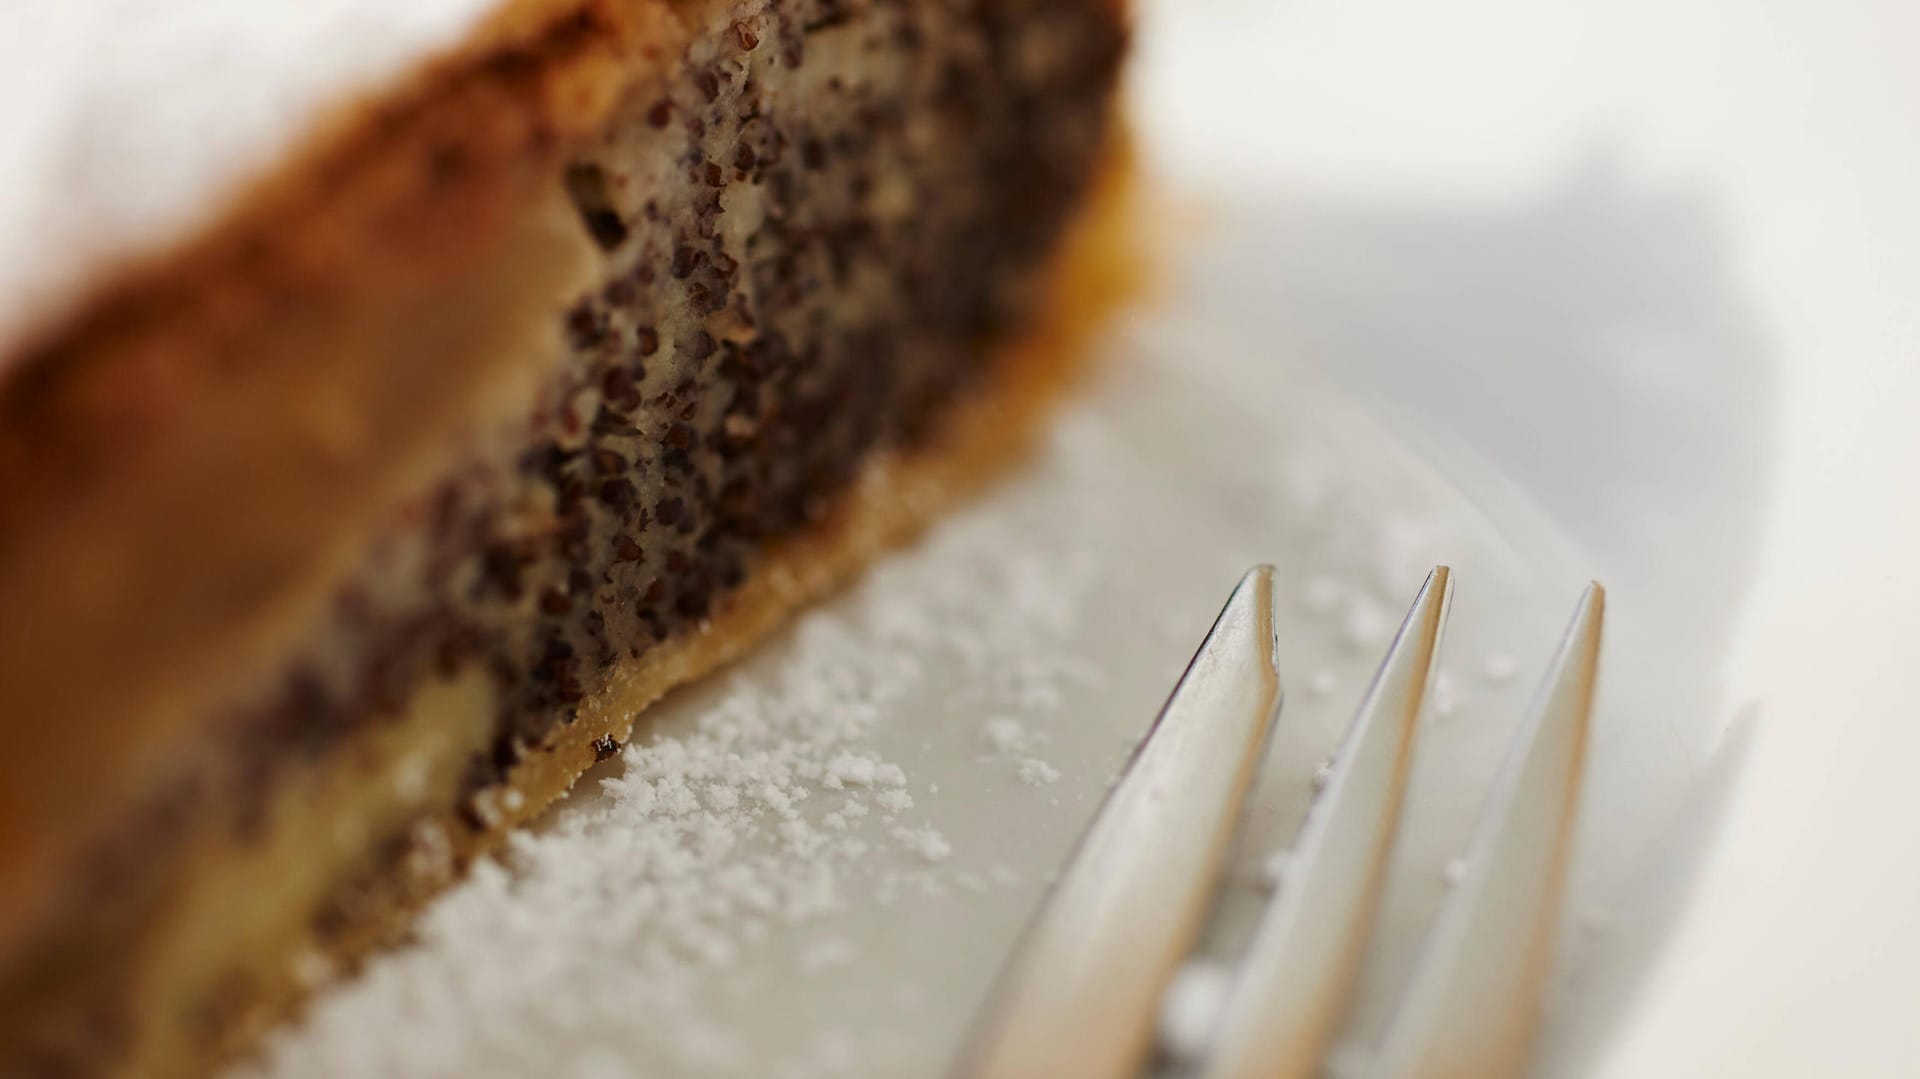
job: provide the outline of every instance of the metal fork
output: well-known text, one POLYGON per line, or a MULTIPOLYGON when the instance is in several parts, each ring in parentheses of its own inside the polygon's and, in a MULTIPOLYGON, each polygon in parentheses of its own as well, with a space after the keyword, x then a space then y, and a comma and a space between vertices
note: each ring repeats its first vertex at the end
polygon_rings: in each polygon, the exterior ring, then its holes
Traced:
MULTIPOLYGON (((1242 579, 1025 934, 976 1021, 953 1074, 981 1079, 1126 1076, 1137 1073, 1152 1047, 1161 996, 1200 931, 1267 736, 1281 706, 1272 569, 1262 565, 1242 579)), ((1604 611, 1604 590, 1596 582, 1587 587, 1485 802, 1459 882, 1441 911, 1383 1038, 1366 1055, 1361 1073, 1378 1078, 1508 1075, 1522 1068, 1550 959, 1578 804, 1604 611)), ((1434 675, 1451 594, 1450 570, 1437 566, 1425 581, 1362 700, 1237 973, 1210 1050, 1197 1068, 1208 1079, 1312 1075, 1348 1007, 1369 937, 1416 747, 1419 715, 1434 675)))

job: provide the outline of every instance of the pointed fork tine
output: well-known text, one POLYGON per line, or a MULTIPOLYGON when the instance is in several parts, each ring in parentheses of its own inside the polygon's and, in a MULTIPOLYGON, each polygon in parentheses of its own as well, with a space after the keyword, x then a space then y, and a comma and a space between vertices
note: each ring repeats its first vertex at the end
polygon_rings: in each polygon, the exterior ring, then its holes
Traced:
POLYGON ((1521 1070, 1537 1012, 1555 931, 1580 793, 1604 615, 1604 590, 1595 582, 1585 591, 1526 720, 1513 742, 1486 805, 1467 857, 1466 874, 1442 911, 1369 1073, 1377 1077, 1514 1075, 1521 1070))
POLYGON ((1160 995, 1199 931, 1241 808, 1281 701, 1277 656, 1273 570, 1262 565, 1243 578, 1075 852, 1063 876, 1025 933, 983 1012, 954 1075, 986 1077, 1115 1076, 1130 1074, 1150 1047, 1160 995))
POLYGON ((1327 784, 1309 815, 1279 890, 1264 914, 1236 983, 1204 1074, 1215 1079, 1311 1075, 1347 1003, 1364 950, 1398 820, 1415 739, 1416 721, 1435 667, 1451 592, 1450 570, 1442 565, 1433 570, 1412 606, 1346 734, 1327 784))

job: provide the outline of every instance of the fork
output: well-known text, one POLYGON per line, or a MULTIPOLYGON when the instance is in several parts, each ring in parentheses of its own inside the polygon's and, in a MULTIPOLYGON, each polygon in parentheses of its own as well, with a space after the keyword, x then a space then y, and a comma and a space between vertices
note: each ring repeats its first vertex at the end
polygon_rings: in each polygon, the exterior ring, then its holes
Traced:
MULTIPOLYGON (((952 1074, 969 1079, 1126 1076, 1138 1073, 1152 1048, 1161 998, 1202 927, 1267 736, 1281 708, 1273 568, 1259 565, 1243 577, 1029 926, 975 1021, 952 1074)), ((1605 604, 1604 589, 1594 582, 1585 590, 1484 803, 1459 881, 1442 907, 1382 1038, 1362 1055, 1357 1071, 1368 1078, 1511 1075, 1523 1068, 1558 922, 1580 792, 1605 604)), ((1434 681, 1453 579, 1443 565, 1428 575, 1364 695, 1235 976, 1209 1048, 1194 1069, 1207 1079, 1311 1075, 1319 1067, 1352 997, 1392 851, 1427 690, 1434 681)))

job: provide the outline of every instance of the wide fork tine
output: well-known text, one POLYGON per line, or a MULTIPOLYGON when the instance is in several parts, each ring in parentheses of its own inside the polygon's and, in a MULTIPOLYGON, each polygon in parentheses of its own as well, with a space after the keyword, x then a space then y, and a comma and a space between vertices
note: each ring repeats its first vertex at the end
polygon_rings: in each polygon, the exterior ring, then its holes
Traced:
POLYGON ((1605 591, 1595 582, 1585 590, 1522 727, 1517 732, 1485 806, 1466 859, 1465 874, 1444 907, 1368 1073, 1380 1079, 1420 1076, 1498 1077, 1520 1073, 1537 1015, 1560 909, 1583 776, 1605 606, 1605 591))
POLYGON ((1150 1047, 1160 996, 1199 932, 1240 812, 1280 702, 1273 570, 1263 565, 1244 576, 1077 849, 1063 876, 1020 941, 970 1040, 955 1075, 989 1077, 1119 1076, 1130 1074, 1150 1047))
POLYGON ((1239 974, 1203 1073, 1210 1077, 1303 1076, 1312 1074, 1350 996, 1377 904, 1413 754, 1417 720, 1435 668, 1451 592, 1451 571, 1442 565, 1432 571, 1412 605, 1345 736, 1327 784, 1310 813, 1275 897, 1269 904, 1239 974))

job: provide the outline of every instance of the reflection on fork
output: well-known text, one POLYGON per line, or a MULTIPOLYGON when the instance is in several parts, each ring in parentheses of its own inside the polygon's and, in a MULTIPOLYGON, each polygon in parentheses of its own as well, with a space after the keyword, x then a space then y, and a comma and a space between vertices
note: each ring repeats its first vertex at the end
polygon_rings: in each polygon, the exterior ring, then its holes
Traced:
MULTIPOLYGON (((1271 568, 1259 566, 1244 577, 1024 936, 976 1023, 954 1074, 971 1077, 1125 1076, 1137 1072, 1151 1047, 1159 1001, 1180 961, 1192 948, 1225 860, 1229 839, 1280 701, 1271 568)), ((1580 790, 1604 612, 1604 591, 1594 583, 1584 593, 1485 803, 1458 885, 1441 911, 1384 1036, 1360 1061, 1359 1074, 1383 1077, 1508 1075, 1520 1071, 1535 1022, 1559 914, 1580 790)), ((1209 1079, 1312 1075, 1348 1007, 1371 931, 1417 742, 1418 720, 1436 668, 1451 592, 1451 573, 1440 566, 1428 576, 1363 699, 1236 976, 1209 1050, 1193 1069, 1209 1079)))

